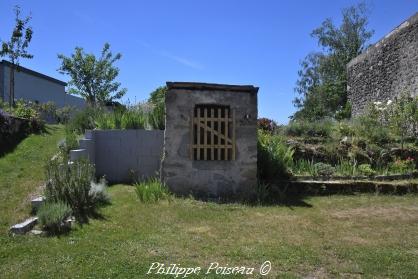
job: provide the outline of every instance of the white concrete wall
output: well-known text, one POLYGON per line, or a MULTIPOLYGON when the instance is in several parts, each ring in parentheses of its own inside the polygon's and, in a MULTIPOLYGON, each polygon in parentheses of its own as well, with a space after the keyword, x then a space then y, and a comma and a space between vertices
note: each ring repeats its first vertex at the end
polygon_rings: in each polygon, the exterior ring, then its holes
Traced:
POLYGON ((105 176, 107 180, 111 183, 139 181, 149 177, 158 175, 160 169, 161 157, 163 152, 164 130, 94 130, 86 133, 86 139, 90 138, 94 142, 83 143, 81 147, 87 149, 87 155, 95 165, 96 169, 96 175, 100 177, 105 176))
MULTIPOLYGON (((37 101, 40 103, 54 102, 58 107, 69 106, 80 108, 84 107, 85 103, 83 99, 66 93, 65 90, 65 85, 22 71, 15 71, 15 99, 22 99, 30 101, 37 101)), ((5 101, 9 101, 10 75, 10 67, 6 64, 2 64, 0 77, 3 76, 2 90, 4 91, 0 95, 4 97, 5 101)))

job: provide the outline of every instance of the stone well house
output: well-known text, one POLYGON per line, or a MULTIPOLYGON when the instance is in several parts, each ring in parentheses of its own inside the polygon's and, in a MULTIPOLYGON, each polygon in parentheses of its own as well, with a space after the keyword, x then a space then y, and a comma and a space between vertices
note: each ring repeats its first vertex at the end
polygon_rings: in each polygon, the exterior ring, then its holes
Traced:
POLYGON ((403 92, 418 96, 418 12, 396 28, 375 44, 370 47, 366 51, 349 62, 347 66, 348 84, 348 98, 352 105, 352 113, 354 116, 360 114, 370 102, 374 102, 379 101, 384 102, 394 98, 403 92))
POLYGON ((247 86, 184 82, 167 82, 168 91, 165 98, 166 112, 166 129, 164 135, 164 147, 161 174, 162 179, 174 193, 187 195, 191 194, 205 198, 236 198, 249 196, 254 192, 257 181, 257 99, 258 87, 247 86))

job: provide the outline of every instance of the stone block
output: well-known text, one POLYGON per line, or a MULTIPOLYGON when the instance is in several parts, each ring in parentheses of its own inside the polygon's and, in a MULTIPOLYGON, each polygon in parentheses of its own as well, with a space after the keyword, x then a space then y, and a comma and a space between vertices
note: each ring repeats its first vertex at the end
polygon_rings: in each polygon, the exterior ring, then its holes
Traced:
POLYGON ((18 235, 24 234, 31 230, 37 224, 38 218, 39 217, 33 217, 29 218, 23 222, 15 225, 10 228, 10 233, 15 234, 20 234, 18 235))

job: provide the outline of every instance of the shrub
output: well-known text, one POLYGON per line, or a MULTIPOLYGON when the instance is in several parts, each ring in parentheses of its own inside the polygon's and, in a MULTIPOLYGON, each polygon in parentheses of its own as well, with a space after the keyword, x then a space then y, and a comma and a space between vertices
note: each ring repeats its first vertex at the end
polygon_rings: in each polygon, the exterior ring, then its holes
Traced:
POLYGON ((259 120, 258 118, 257 125, 258 129, 260 129, 267 132, 273 133, 275 130, 277 126, 276 122, 273 120, 266 118, 260 118, 259 120))
POLYGON ((314 122, 302 121, 293 121, 289 123, 285 130, 285 134, 289 136, 299 136, 322 137, 330 137, 332 133, 335 122, 328 119, 323 120, 314 122))
POLYGON ((335 172, 335 168, 328 164, 321 162, 317 163, 316 162, 315 167, 316 171, 319 176, 332 176, 335 172))
POLYGON ((139 108, 129 108, 131 109, 127 109, 123 114, 122 112, 121 121, 121 128, 124 129, 144 129, 147 121, 146 116, 143 111, 139 108))
POLYGON ((46 168, 46 176, 47 180, 45 192, 45 196, 48 201, 63 202, 69 205, 77 217, 81 217, 82 219, 95 211, 100 204, 108 202, 107 195, 100 193, 106 190, 106 186, 98 187, 95 183, 94 168, 92 164, 85 160, 76 161, 70 164, 65 159, 61 161, 57 159, 49 161, 46 168))
POLYGON ((408 158, 405 160, 398 159, 389 165, 389 171, 392 173, 401 174, 405 174, 413 172, 415 169, 415 163, 413 158, 408 158))
POLYGON ((42 205, 39 209, 37 213, 39 220, 40 225, 50 233, 53 234, 58 234, 63 232, 67 229, 64 223, 67 218, 71 216, 72 212, 71 208, 67 204, 63 202, 57 201, 59 202, 48 202, 42 205))
POLYGON ((65 106, 61 108, 58 108, 56 111, 56 120, 58 123, 67 124, 70 120, 72 116, 75 112, 75 108, 70 106, 65 106))
POLYGON ((157 105, 159 106, 155 106, 148 115, 148 121, 150 128, 155 129, 164 130, 165 128, 165 112, 164 105, 157 105))
POLYGON ((358 166, 358 170, 362 175, 371 176, 375 175, 376 173, 377 172, 373 170, 370 164, 362 164, 358 166))
POLYGON ((317 172, 313 160, 308 160, 302 159, 300 160, 296 160, 292 165, 292 173, 294 174, 303 175, 308 174, 306 175, 316 176, 317 174, 317 172))
POLYGON ((273 181, 279 179, 288 178, 290 175, 289 171, 292 165, 293 161, 293 155, 294 151, 291 147, 287 146, 281 137, 277 135, 272 135, 261 130, 259 130, 258 133, 258 163, 257 161, 259 179, 262 181, 273 181))
POLYGON ((77 112, 68 122, 65 128, 77 134, 83 134, 86 130, 95 128, 95 121, 96 115, 100 113, 101 109, 89 107, 86 107, 86 108, 82 110, 77 112))
POLYGON ((135 189, 137 196, 141 202, 146 203, 152 203, 157 202, 161 200, 170 200, 171 198, 171 194, 168 189, 166 185, 156 178, 152 178, 143 182, 137 183, 135 185, 135 189))
POLYGON ((335 169, 336 173, 337 173, 344 176, 356 176, 358 171, 357 162, 355 159, 351 160, 351 161, 340 159, 338 164, 335 167, 335 169))

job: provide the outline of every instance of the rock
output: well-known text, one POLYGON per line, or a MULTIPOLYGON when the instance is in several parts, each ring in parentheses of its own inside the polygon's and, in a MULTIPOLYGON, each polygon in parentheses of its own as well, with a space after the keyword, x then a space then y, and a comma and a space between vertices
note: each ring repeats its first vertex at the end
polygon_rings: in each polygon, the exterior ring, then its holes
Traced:
POLYGON ((41 196, 36 198, 35 198, 31 200, 32 213, 33 212, 37 212, 37 211, 40 207, 45 201, 45 198, 41 196))
POLYGON ((32 229, 36 224, 38 220, 38 217, 31 217, 23 222, 15 225, 10 228, 10 233, 15 234, 24 234, 32 229))
POLYGON ((30 232, 31 235, 42 236, 46 235, 46 232, 41 230, 32 229, 30 232))

